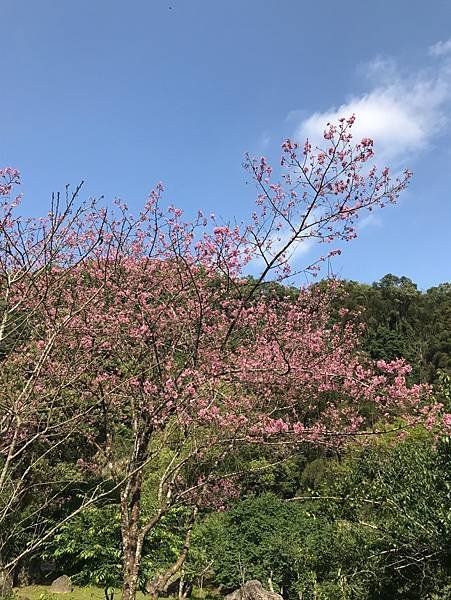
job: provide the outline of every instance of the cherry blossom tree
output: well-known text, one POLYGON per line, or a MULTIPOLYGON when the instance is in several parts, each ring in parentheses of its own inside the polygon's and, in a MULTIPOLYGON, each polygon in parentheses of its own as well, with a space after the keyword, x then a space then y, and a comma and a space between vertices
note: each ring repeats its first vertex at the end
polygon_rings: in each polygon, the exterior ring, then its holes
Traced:
MULTIPOLYGON (((62 502, 69 488, 83 480, 83 473, 74 469, 63 477, 56 477, 54 460, 61 461, 62 450, 72 444, 76 448, 80 423, 94 408, 69 402, 66 390, 76 385, 76 371, 71 372, 70 367, 86 360, 86 354, 81 350, 72 351, 70 356, 62 356, 56 339, 69 334, 75 317, 84 313, 94 296, 100 292, 102 283, 81 305, 75 304, 76 296, 71 292, 77 283, 74 278, 99 244, 106 248, 101 235, 106 220, 99 215, 93 202, 78 202, 80 187, 62 196, 53 196, 50 213, 44 218, 22 218, 16 214, 22 197, 13 195, 14 189, 20 182, 19 173, 14 168, 0 169, 0 382, 1 387, 0 406, 0 595, 6 595, 12 583, 12 573, 23 558, 32 553, 56 530, 58 524, 48 522, 48 509, 62 502), (58 351, 58 363, 65 366, 58 371, 51 367, 58 351), (64 308, 59 300, 65 296, 64 308)), ((100 486, 89 489, 75 511, 91 503, 105 492, 100 486)))
MULTIPOLYGON (((32 373, 32 383, 23 377, 14 392, 9 415, 25 415, 5 439, 12 440, 15 430, 30 440, 35 430, 43 438, 57 422, 58 444, 69 426, 95 451, 95 460, 79 460, 79 467, 108 479, 120 493, 124 571, 123 600, 133 600, 136 595, 143 547, 147 534, 177 505, 191 507, 191 522, 201 506, 219 506, 239 493, 239 481, 245 467, 238 462, 243 447, 257 445, 274 448, 274 461, 283 460, 289 448, 305 444, 339 445, 356 436, 369 435, 403 415, 405 425, 422 418, 432 423, 440 407, 423 402, 426 388, 407 385, 408 366, 403 361, 371 363, 359 350, 359 327, 348 318, 338 325, 331 320, 330 304, 339 284, 333 281, 324 289, 299 288, 294 299, 291 293, 272 295, 266 281, 295 282, 299 273, 317 273, 322 263, 339 251, 334 247, 300 268, 297 259, 299 248, 314 241, 320 246, 356 237, 355 222, 363 211, 394 203, 410 178, 409 171, 394 179, 386 167, 379 171, 373 164, 373 143, 368 138, 352 144, 353 117, 326 128, 323 148, 313 148, 308 141, 301 149, 292 141, 284 142, 279 180, 265 159, 246 158, 245 165, 259 189, 256 207, 249 223, 225 224, 199 213, 193 221, 185 220, 179 208, 161 209, 161 184, 151 194, 142 212, 135 218, 121 202, 112 214, 94 205, 75 210, 62 234, 58 233, 59 220, 50 215, 52 243, 44 226, 37 238, 44 250, 26 271, 21 290, 29 279, 31 292, 8 295, 9 315, 26 314, 28 352, 13 360, 13 368, 32 373), (150 506, 143 504, 143 491, 150 480, 157 490, 150 506), (45 421, 23 427, 37 412, 30 400, 36 397, 45 421), (31 404, 21 406, 24 393, 31 404), (58 413, 61 404, 72 408, 58 413), (18 296, 25 299, 16 307, 18 296)), ((156 598, 187 555, 191 525, 179 560, 165 573, 159 573, 148 588, 156 598)), ((17 277, 22 267, 9 263, 4 267, 4 280, 17 277)), ((13 442, 8 440, 2 451, 5 465, 15 453, 13 442)), ((34 249, 36 237, 20 234, 21 244, 34 249)), ((1 231, 7 241, 16 225, 7 222, 1 231)))

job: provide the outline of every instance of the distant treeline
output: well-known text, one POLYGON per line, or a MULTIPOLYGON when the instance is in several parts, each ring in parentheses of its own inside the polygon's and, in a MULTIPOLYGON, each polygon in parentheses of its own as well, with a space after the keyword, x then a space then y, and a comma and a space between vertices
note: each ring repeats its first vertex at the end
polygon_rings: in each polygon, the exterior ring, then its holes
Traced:
POLYGON ((381 280, 370 285, 349 281, 344 284, 347 294, 344 301, 347 306, 354 309, 360 306, 364 309, 361 317, 366 326, 364 338, 364 346, 373 359, 389 360, 403 356, 413 367, 412 377, 415 382, 432 382, 437 380, 437 370, 451 373, 451 283, 443 283, 424 292, 420 291, 415 283, 408 278, 387 274, 381 280))

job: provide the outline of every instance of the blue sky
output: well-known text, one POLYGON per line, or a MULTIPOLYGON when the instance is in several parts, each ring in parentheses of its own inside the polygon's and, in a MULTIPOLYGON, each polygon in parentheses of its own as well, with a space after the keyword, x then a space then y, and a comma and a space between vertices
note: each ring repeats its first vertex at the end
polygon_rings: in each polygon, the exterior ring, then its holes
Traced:
POLYGON ((363 223, 359 239, 348 245, 333 267, 343 277, 370 282, 390 272, 411 277, 422 289, 450 279, 451 271, 451 41, 451 3, 447 0, 319 1, 315 3, 298 0, 127 0, 74 0, 1 0, 0 52, 2 68, 0 165, 13 165, 22 171, 26 210, 38 214, 46 209, 51 192, 84 179, 86 195, 104 195, 109 201, 117 195, 138 211, 151 187, 160 179, 165 183, 167 201, 193 213, 199 208, 228 218, 245 216, 252 208, 254 189, 247 184, 241 165, 244 151, 276 157, 283 138, 317 134, 325 120, 338 114, 357 113, 359 132, 374 138, 380 161, 399 167, 408 166, 416 173, 411 187, 398 203, 363 223))

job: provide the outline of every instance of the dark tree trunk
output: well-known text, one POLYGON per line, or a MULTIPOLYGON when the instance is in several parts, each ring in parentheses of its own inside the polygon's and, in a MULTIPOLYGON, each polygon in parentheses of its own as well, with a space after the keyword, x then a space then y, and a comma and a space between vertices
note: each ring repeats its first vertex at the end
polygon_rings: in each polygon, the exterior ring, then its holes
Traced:
POLYGON ((138 587, 138 581, 142 550, 142 542, 139 523, 141 503, 142 473, 143 472, 139 471, 131 477, 125 491, 121 496, 121 525, 123 552, 123 575, 122 600, 135 600, 138 587))

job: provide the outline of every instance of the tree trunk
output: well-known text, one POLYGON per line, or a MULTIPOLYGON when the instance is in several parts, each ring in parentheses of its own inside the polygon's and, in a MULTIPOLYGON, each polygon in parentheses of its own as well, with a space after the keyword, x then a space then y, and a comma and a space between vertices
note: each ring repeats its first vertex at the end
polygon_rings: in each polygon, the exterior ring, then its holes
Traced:
POLYGON ((274 572, 270 571, 270 576, 268 578, 268 584, 269 590, 270 592, 274 592, 273 582, 272 577, 273 577, 273 573, 274 572))
POLYGON ((10 598, 12 594, 13 582, 12 572, 3 568, 0 565, 0 598, 10 598))
POLYGON ((122 600, 135 600, 138 586, 138 579, 139 571, 140 559, 134 560, 129 556, 125 556, 124 558, 126 565, 124 568, 123 580, 122 593, 122 600))
POLYGON ((133 430, 135 441, 133 456, 128 465, 128 471, 130 475, 125 486, 121 491, 121 530, 123 554, 123 573, 122 600, 135 600, 138 587, 139 574, 145 531, 140 529, 141 501, 143 478, 143 467, 146 463, 148 446, 152 431, 150 425, 140 434, 139 422, 133 421, 133 430))
POLYGON ((123 553, 123 575, 122 600, 135 600, 138 586, 139 571, 142 552, 142 542, 139 524, 141 501, 142 475, 141 470, 131 477, 126 488, 121 496, 121 526, 123 553))
POLYGON ((155 579, 146 586, 146 590, 150 595, 153 600, 158 600, 159 596, 166 593, 172 577, 182 570, 190 548, 192 532, 198 511, 197 508, 194 508, 190 519, 188 528, 186 533, 183 547, 175 563, 168 568, 164 573, 155 577, 155 579))

